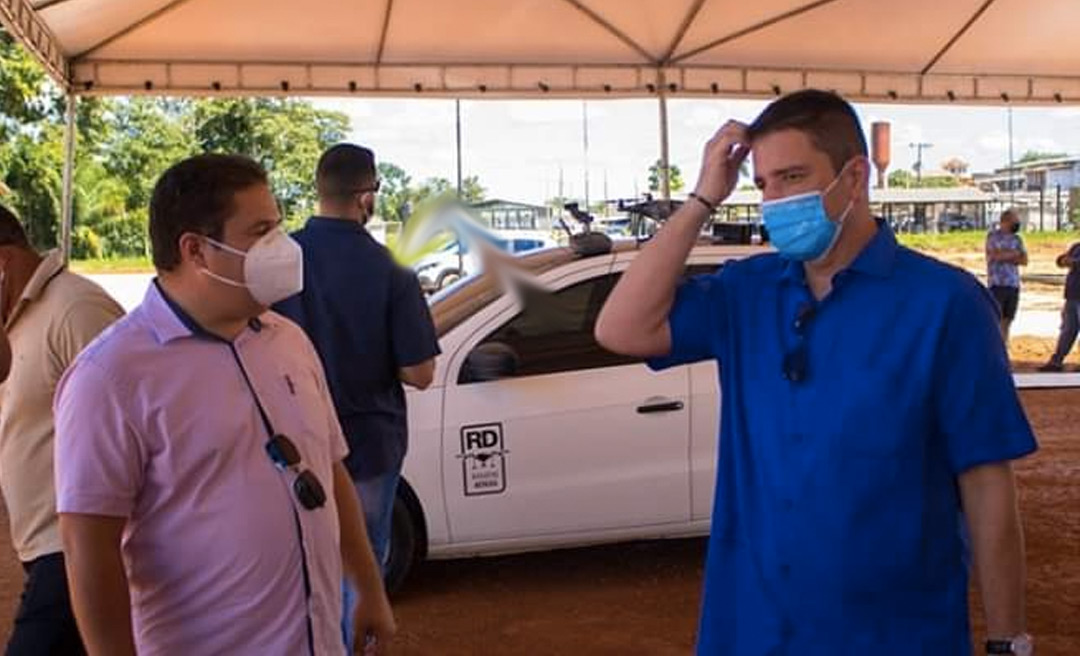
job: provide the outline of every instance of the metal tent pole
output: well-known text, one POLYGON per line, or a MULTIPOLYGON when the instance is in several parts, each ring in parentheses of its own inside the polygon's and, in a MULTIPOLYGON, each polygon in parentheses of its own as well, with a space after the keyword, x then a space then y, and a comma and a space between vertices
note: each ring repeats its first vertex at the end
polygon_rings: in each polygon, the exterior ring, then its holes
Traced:
POLYGON ((65 264, 70 261, 72 245, 73 211, 73 180, 75 171, 76 119, 77 97, 69 93, 66 98, 66 104, 64 146, 64 158, 62 198, 61 248, 65 264))
POLYGON ((669 133, 669 127, 665 76, 662 70, 658 72, 657 88, 658 92, 659 108, 661 159, 661 192, 663 200, 670 200, 671 195, 670 178, 669 133))

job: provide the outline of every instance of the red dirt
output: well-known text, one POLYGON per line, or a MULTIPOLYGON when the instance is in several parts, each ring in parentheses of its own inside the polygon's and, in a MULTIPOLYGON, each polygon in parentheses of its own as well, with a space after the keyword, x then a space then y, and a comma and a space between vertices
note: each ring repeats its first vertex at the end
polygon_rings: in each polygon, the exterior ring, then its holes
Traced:
MULTIPOLYGON (((687 654, 692 650, 705 545, 703 539, 642 543, 508 557, 428 563, 394 602, 401 630, 395 654, 425 656, 492 654, 534 655, 560 653, 596 655, 651 654, 687 654)), ((1028 550, 1028 600, 1030 628, 1037 639, 1039 656, 1073 656, 1080 652, 1080 389, 1023 392, 1024 403, 1041 442, 1041 452, 1017 465, 1028 550)), ((22 582, 22 574, 9 547, 0 552, 0 608, 8 609, 0 626, 0 644, 5 641, 22 582)), ((977 631, 982 622, 977 607, 974 612, 977 631)))

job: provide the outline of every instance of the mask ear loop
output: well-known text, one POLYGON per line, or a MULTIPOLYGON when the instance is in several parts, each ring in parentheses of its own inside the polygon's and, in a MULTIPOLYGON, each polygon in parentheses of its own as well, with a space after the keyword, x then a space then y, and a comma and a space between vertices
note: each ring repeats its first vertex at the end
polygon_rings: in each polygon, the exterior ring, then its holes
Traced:
MULTIPOLYGON (((198 268, 201 273, 219 282, 237 288, 247 289, 247 283, 241 283, 211 271, 207 266, 203 266, 198 268)), ((236 256, 246 259, 247 253, 216 240, 208 236, 203 235, 203 238, 215 248, 219 249, 236 256)))
MULTIPOLYGON (((812 260, 812 263, 820 262, 826 258, 833 250, 838 242, 846 222, 854 206, 854 197, 852 197, 844 210, 836 220, 829 218, 826 212, 826 219, 836 224, 837 228, 834 232, 833 237, 825 251, 819 257, 812 260)), ((827 194, 830 193, 846 170, 848 166, 854 159, 845 163, 841 170, 822 194, 822 205, 824 210, 824 199, 827 194)))

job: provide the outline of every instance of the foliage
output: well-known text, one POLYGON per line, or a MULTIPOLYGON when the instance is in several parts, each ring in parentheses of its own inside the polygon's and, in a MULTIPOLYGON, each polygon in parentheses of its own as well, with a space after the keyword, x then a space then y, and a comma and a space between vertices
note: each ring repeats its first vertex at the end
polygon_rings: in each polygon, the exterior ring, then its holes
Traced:
POLYGON ((263 98, 236 98, 232 99, 206 99, 193 102, 191 114, 197 146, 200 151, 244 154, 256 160, 268 171, 272 187, 281 204, 283 215, 295 221, 313 213, 315 206, 313 178, 317 162, 322 152, 332 145, 345 139, 349 128, 349 118, 342 113, 316 109, 310 102, 293 99, 263 98))
POLYGON ((1043 160, 1056 159, 1067 157, 1067 153, 1061 152, 1044 152, 1031 150, 1024 153, 1015 163, 1019 164, 1043 160))
POLYGON ((381 185, 380 191, 377 198, 376 214, 386 221, 395 221, 400 222, 406 219, 410 198, 411 177, 400 167, 388 162, 381 162, 376 166, 381 185))
MULTIPOLYGON (((658 159, 653 165, 649 167, 648 174, 649 190, 654 193, 660 193, 662 187, 661 172, 663 167, 662 161, 658 159)), ((681 170, 675 164, 668 167, 670 192, 675 193, 682 190, 685 185, 681 170)))
POLYGON ((910 171, 902 169, 899 169, 892 172, 888 175, 888 186, 891 188, 948 188, 961 186, 960 181, 952 175, 940 176, 923 176, 920 182, 915 174, 910 171))
MULTIPOLYGON (((76 116, 77 143, 74 182, 72 245, 76 257, 101 257, 141 262, 148 252, 148 208, 153 186, 170 165, 199 152, 237 153, 252 157, 266 169, 288 227, 294 227, 315 210, 314 173, 319 156, 326 148, 345 139, 350 129, 348 117, 342 113, 322 110, 303 100, 274 98, 229 98, 192 100, 160 98, 80 99, 76 116)), ((20 215, 34 246, 43 250, 58 245, 62 211, 62 177, 64 162, 64 105, 62 96, 36 62, 8 35, 0 30, 0 201, 20 215)), ((383 185, 376 212, 388 220, 402 221, 421 204, 456 196, 456 191, 445 178, 431 178, 416 186, 404 170, 388 161, 378 165, 383 185)), ((463 179, 462 198, 467 202, 483 201, 486 191, 476 176, 463 179)))

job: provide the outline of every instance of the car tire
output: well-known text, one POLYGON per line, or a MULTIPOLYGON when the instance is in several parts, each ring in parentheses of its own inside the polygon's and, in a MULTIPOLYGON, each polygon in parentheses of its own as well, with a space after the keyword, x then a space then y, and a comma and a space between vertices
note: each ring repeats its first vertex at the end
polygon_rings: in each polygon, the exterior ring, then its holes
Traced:
POLYGON ((426 556, 427 542, 426 529, 419 501, 409 484, 403 480, 399 485, 392 512, 392 522, 391 541, 385 575, 385 584, 388 592, 392 594, 400 590, 413 570, 426 556))
POLYGON ((440 273, 435 284, 435 289, 441 290, 459 280, 462 278, 462 272, 456 269, 450 269, 440 273))

